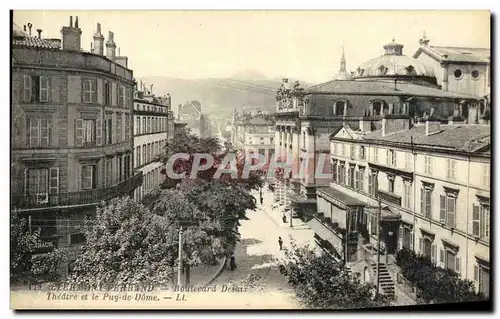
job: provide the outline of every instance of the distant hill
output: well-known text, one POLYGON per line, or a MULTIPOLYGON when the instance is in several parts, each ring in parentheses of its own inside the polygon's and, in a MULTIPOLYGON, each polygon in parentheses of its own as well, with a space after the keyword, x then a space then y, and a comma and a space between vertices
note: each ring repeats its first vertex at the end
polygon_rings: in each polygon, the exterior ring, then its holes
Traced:
MULTIPOLYGON (((257 72, 251 71, 244 71, 234 74, 230 79, 216 78, 202 79, 198 80, 194 79, 183 79, 158 76, 150 76, 136 79, 148 85, 153 84, 153 92, 157 95, 161 95, 169 93, 171 97, 174 114, 177 114, 177 106, 192 100, 198 100, 202 105, 202 112, 209 115, 229 117, 233 109, 241 110, 244 108, 248 110, 259 108, 263 111, 268 112, 274 112, 276 107, 275 96, 276 92, 281 85, 281 79, 268 79, 257 72)), ((302 83, 302 87, 308 87, 308 84, 302 83)))

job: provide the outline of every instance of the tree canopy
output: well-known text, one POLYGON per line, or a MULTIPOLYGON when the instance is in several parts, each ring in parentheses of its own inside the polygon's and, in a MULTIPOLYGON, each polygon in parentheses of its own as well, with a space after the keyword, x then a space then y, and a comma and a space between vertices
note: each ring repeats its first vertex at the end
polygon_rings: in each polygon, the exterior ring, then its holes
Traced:
POLYGON ((307 308, 320 309, 348 309, 382 307, 391 305, 389 298, 383 295, 374 296, 374 287, 370 285, 361 283, 357 278, 353 276, 343 264, 335 261, 328 255, 323 253, 319 254, 308 247, 299 247, 294 240, 291 240, 290 248, 285 251, 286 259, 279 264, 280 273, 286 277, 288 282, 294 289, 298 298, 307 308))
POLYGON ((12 210, 10 218, 10 274, 11 284, 19 284, 30 283, 35 284, 48 282, 52 282, 60 278, 59 267, 66 258, 65 250, 56 248, 49 252, 41 253, 36 252, 37 246, 41 243, 40 234, 41 233, 39 228, 30 229, 27 219, 20 214, 17 210, 12 210))
POLYGON ((455 271, 439 267, 433 264, 430 259, 423 256, 415 254, 412 250, 404 249, 399 251, 396 257, 396 262, 401 269, 403 276, 415 285, 417 289, 417 301, 421 303, 449 303, 486 300, 485 296, 476 292, 473 281, 461 279, 455 271))

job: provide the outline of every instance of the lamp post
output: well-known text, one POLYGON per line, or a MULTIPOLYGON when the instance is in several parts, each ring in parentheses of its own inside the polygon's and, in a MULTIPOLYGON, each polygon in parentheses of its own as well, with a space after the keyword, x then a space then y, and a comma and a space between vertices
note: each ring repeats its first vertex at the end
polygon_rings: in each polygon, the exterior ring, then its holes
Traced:
POLYGON ((182 234, 183 236, 183 232, 182 225, 179 231, 179 239, 178 256, 179 260, 178 265, 178 275, 177 284, 180 286, 182 286, 182 269, 183 265, 182 260, 183 240, 182 234))

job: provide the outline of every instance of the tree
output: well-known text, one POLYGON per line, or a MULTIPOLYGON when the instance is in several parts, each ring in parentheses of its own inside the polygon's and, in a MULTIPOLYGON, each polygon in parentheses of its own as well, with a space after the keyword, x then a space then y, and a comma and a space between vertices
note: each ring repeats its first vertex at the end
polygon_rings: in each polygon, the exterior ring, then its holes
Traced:
POLYGON ((417 289, 417 301, 420 303, 449 303, 488 300, 485 296, 476 292, 473 281, 461 279, 455 271, 448 269, 444 269, 433 264, 430 259, 423 256, 415 254, 412 250, 402 249, 396 254, 396 263, 401 268, 403 276, 415 285, 417 289))
POLYGON ((10 272, 11 284, 21 284, 28 283, 36 284, 50 282, 54 282, 60 279, 59 267, 66 258, 66 250, 55 248, 53 251, 39 254, 36 253, 37 246, 41 243, 40 236, 40 229, 30 229, 28 222, 17 210, 12 210, 10 220, 10 272))
POLYGON ((367 284, 363 284, 346 269, 342 263, 337 262, 327 255, 323 253, 319 254, 307 247, 299 247, 292 238, 290 248, 285 251, 286 259, 279 264, 280 273, 286 277, 288 282, 294 289, 298 298, 307 308, 320 309, 348 309, 381 307, 388 306, 391 304, 387 296, 382 295, 374 296, 374 290, 373 286, 367 284))
MULTIPOLYGON (((189 155, 189 160, 177 159, 173 165, 174 172, 178 174, 186 173, 186 178, 198 178, 208 181, 213 179, 219 167, 223 163, 223 159, 230 154, 236 155, 237 151, 228 142, 223 146, 218 138, 208 137, 199 137, 192 134, 187 130, 180 130, 171 141, 167 142, 164 153, 159 156, 158 160, 166 164, 171 157, 175 154, 185 153, 189 155), (196 176, 191 176, 193 164, 194 164, 195 154, 210 154, 214 159, 214 164, 207 170, 197 172, 196 176)), ((244 161, 239 160, 236 164, 237 178, 232 178, 231 174, 222 174, 219 179, 228 184, 242 186, 247 190, 257 189, 263 185, 262 179, 259 172, 255 171, 251 171, 248 176, 244 176, 244 161)), ((180 179, 173 182, 168 176, 164 184, 169 184, 171 187, 181 182, 180 179)), ((206 159, 201 158, 201 164, 207 164, 206 159)))
POLYGON ((173 231, 170 221, 165 217, 151 213, 147 208, 128 197, 114 199, 97 207, 95 218, 90 218, 85 221, 83 231, 86 240, 77 259, 74 263, 70 275, 70 280, 76 283, 91 284, 131 284, 162 285, 168 283, 173 276, 175 263, 177 258, 176 251, 177 232, 173 231))

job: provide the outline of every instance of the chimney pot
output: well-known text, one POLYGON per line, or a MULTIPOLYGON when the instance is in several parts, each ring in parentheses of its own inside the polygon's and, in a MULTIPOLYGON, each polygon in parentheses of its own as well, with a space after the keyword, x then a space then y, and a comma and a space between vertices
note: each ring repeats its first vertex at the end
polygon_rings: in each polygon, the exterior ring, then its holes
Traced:
POLYGON ((96 33, 99 34, 101 34, 101 24, 99 23, 97 23, 97 29, 96 33))
POLYGON ((42 29, 37 29, 38 36, 41 40, 41 37, 42 29))
POLYGON ((76 16, 75 19, 75 28, 79 28, 78 20, 78 16, 76 16))
POLYGON ((29 35, 30 37, 31 35, 32 24, 30 23, 28 23, 29 35))
POLYGON ((70 22, 69 27, 73 27, 73 16, 70 16, 70 22))
POLYGON ((23 28, 24 32, 28 31, 27 30, 26 26, 25 24, 23 28))

